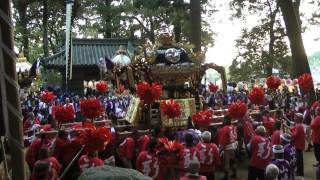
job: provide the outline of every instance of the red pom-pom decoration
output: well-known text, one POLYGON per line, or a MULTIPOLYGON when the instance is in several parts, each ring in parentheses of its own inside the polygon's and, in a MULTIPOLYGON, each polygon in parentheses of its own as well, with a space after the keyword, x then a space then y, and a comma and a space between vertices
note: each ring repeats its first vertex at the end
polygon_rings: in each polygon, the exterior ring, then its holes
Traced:
POLYGON ((261 105, 263 104, 265 99, 264 90, 263 88, 255 87, 254 87, 252 91, 250 93, 248 97, 252 104, 261 105))
POLYGON ((318 105, 320 105, 318 101, 316 101, 312 104, 311 109, 314 110, 318 107, 320 106, 318 105))
POLYGON ((157 100, 159 100, 162 93, 162 86, 156 83, 154 83, 151 85, 148 83, 144 82, 137 84, 137 94, 140 98, 145 104, 150 104, 157 100))
POLYGON ((93 119, 99 117, 103 112, 103 108, 101 103, 99 99, 95 98, 88 98, 90 99, 82 100, 80 102, 80 111, 82 114, 84 116, 88 118, 93 119))
POLYGON ((281 81, 280 78, 279 78, 275 76, 269 76, 266 81, 266 83, 268 87, 268 88, 272 89, 276 89, 281 85, 281 81))
POLYGON ((231 104, 228 109, 228 112, 231 117, 231 118, 235 119, 239 119, 243 118, 247 111, 247 107, 245 103, 241 102, 237 102, 232 104, 231 104))
POLYGON ((110 131, 105 127, 99 127, 101 128, 87 129, 85 130, 80 132, 80 143, 85 146, 86 153, 87 152, 103 151, 104 150, 108 142, 112 139, 112 135, 110 131))
POLYGON ((75 113, 72 105, 57 105, 52 107, 53 115, 54 117, 58 122, 60 124, 66 123, 73 122, 73 121, 75 117, 75 113))
POLYGON ((179 158, 179 154, 182 150, 184 148, 182 144, 176 141, 170 141, 166 138, 159 138, 158 143, 159 141, 158 152, 159 159, 162 165, 174 165, 178 163, 179 158))
POLYGON ((313 88, 313 80, 311 74, 307 73, 304 74, 298 77, 298 82, 300 90, 301 90, 305 93, 306 93, 312 90, 313 88))
POLYGON ((215 84, 212 83, 211 82, 208 86, 210 92, 214 93, 218 90, 219 86, 215 84))
POLYGON ((183 149, 183 145, 180 143, 176 141, 170 141, 166 138, 159 138, 159 141, 160 149, 165 151, 172 152, 179 152, 183 149), (162 148, 164 149, 161 149, 162 148))
POLYGON ((100 92, 100 93, 104 93, 108 91, 108 86, 107 82, 103 81, 99 81, 96 85, 96 90, 100 92))
POLYGON ((207 110, 203 111, 196 113, 192 115, 192 120, 195 125, 199 127, 207 127, 212 123, 213 119, 213 111, 211 110, 207 110))
POLYGON ((181 114, 182 113, 180 104, 174 101, 173 100, 173 99, 168 100, 170 101, 165 101, 165 100, 161 102, 160 107, 160 108, 164 114, 165 115, 169 118, 175 118, 180 116, 181 114))
POLYGON ((41 101, 47 103, 51 102, 54 98, 54 93, 49 91, 44 91, 41 95, 41 101))

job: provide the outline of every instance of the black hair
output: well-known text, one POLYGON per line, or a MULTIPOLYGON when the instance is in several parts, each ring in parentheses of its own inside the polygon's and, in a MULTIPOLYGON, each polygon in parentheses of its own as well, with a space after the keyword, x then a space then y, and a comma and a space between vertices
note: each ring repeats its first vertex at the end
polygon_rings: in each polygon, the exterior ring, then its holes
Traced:
POLYGON ((274 130, 280 130, 281 128, 281 122, 280 121, 276 121, 273 127, 274 130))
POLYGON ((45 147, 41 147, 39 151, 39 158, 42 159, 48 158, 49 154, 48 153, 48 149, 45 147))
POLYGON ((48 161, 40 161, 36 163, 33 170, 34 172, 32 173, 36 174, 36 175, 35 179, 38 180, 43 180, 47 179, 49 169, 50 165, 48 161))
POLYGON ((149 142, 148 149, 149 147, 149 151, 153 151, 154 149, 157 145, 157 139, 155 138, 151 138, 149 142))
POLYGON ((195 129, 192 122, 192 119, 189 115, 187 122, 187 129, 195 129))
POLYGON ((263 110, 262 113, 264 115, 270 112, 267 110, 263 110))
POLYGON ((161 135, 162 130, 160 126, 156 126, 154 127, 153 136, 155 137, 159 137, 160 133, 161 135))
POLYGON ((277 159, 283 159, 284 157, 284 153, 272 153, 274 154, 274 158, 277 159))
POLYGON ((93 158, 93 157, 97 157, 98 154, 97 151, 92 151, 88 152, 87 156, 93 158))
POLYGON ((64 130, 59 130, 58 135, 59 138, 66 138, 67 136, 66 131, 64 130))
POLYGON ((193 144, 194 138, 192 134, 188 133, 185 135, 185 140, 186 146, 192 146, 193 144))
POLYGON ((224 117, 223 124, 226 125, 231 125, 231 117, 229 115, 225 115, 224 117))

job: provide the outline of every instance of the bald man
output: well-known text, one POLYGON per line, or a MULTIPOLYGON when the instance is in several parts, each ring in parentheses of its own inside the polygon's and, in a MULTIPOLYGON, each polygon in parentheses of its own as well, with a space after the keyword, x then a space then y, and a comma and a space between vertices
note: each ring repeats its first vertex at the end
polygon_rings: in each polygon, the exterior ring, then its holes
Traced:
POLYGON ((249 168, 248 175, 248 179, 251 180, 257 180, 255 179, 264 180, 265 178, 265 169, 270 162, 271 160, 272 155, 271 144, 268 138, 267 139, 267 134, 266 130, 264 126, 258 126, 256 129, 255 134, 250 143, 248 146, 252 153, 249 168))

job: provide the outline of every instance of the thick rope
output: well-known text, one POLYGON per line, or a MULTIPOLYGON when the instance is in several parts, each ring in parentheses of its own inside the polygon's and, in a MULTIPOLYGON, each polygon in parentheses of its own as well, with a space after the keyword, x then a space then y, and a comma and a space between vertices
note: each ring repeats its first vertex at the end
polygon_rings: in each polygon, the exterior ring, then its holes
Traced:
MULTIPOLYGON (((10 57, 8 59, 15 62, 16 60, 16 56, 13 50, 1 41, 0 46, 0 73, 2 105, 4 124, 5 122, 6 135, 8 138, 11 146, 12 146, 22 154, 24 153, 23 149, 24 149, 22 142, 20 140, 13 137, 9 125, 9 112, 14 116, 21 121, 22 121, 22 115, 12 103, 8 101, 7 96, 7 91, 6 93, 7 87, 8 85, 12 85, 17 92, 19 88, 19 86, 14 77, 10 77, 6 72, 5 69, 4 57, 4 53, 10 57)), ((7 13, 2 10, 0 10, 0 18, 9 26, 9 30, 13 28, 13 23, 12 25, 11 19, 7 13)), ((2 34, 1 29, 0 27, 0 35, 2 34)), ((6 26, 0 24, 1 27, 6 26)))
POLYGON ((11 20, 7 15, 4 11, 3 13, 3 10, 0 10, 0 18, 1 18, 8 24, 11 29, 13 29, 13 24, 11 20))

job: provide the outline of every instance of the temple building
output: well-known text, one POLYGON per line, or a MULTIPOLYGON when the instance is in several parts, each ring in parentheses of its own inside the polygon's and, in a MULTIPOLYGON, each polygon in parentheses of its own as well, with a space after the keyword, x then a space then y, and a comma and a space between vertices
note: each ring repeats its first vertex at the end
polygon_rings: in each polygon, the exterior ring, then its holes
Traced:
POLYGON ((42 66, 46 69, 52 69, 56 70, 60 72, 62 76, 62 88, 67 90, 71 92, 75 92, 79 94, 83 94, 84 90, 84 81, 93 81, 102 79, 106 69, 101 67, 101 64, 104 59, 110 59, 114 58, 117 54, 116 53, 119 48, 120 47, 124 48, 127 54, 133 54, 134 50, 134 47, 132 43, 129 39, 119 38, 111 38, 107 39, 72 39, 72 79, 66 82, 65 77, 66 67, 65 48, 63 45, 57 53, 42 60, 42 66))

